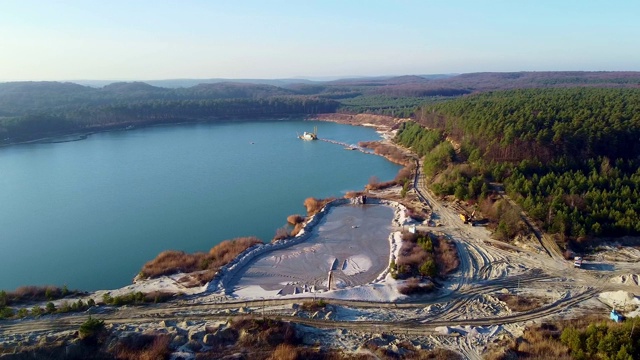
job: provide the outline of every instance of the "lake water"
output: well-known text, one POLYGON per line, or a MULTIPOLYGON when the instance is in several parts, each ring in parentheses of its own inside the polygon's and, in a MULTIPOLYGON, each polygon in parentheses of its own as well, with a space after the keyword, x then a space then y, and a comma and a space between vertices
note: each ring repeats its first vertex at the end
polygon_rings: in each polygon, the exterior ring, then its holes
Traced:
POLYGON ((318 127, 319 136, 352 144, 365 140, 377 140, 380 136, 372 129, 324 122, 302 121, 260 121, 173 125, 95 134, 85 140, 65 143, 19 145, 0 149, 0 289, 11 290, 22 285, 66 285, 70 288, 88 290, 117 288, 129 284, 145 262, 164 250, 207 251, 222 240, 254 235, 267 242, 274 236, 276 229, 285 225, 287 216, 294 213, 304 214, 303 200, 308 197, 342 196, 346 191, 362 189, 372 175, 383 181, 392 179, 400 168, 381 157, 345 150, 341 146, 320 141, 307 142, 297 139, 296 134, 318 127))

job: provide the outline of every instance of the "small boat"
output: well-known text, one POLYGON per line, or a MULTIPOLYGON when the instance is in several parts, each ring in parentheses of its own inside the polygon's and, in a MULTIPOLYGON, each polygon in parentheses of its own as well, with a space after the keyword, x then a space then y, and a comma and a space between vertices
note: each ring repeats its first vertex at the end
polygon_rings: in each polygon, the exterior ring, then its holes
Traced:
POLYGON ((346 150, 356 150, 356 147, 349 146, 347 147, 343 148, 346 150))

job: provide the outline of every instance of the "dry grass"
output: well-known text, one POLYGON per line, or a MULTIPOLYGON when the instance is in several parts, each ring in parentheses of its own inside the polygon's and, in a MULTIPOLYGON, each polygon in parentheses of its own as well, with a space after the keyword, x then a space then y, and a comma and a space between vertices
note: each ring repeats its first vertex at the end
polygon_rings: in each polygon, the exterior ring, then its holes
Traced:
POLYGON ((276 320, 266 319, 262 319, 251 317, 244 317, 233 321, 231 328, 237 331, 240 335, 237 345, 247 348, 253 348, 258 347, 262 348, 269 347, 275 347, 281 344, 295 344, 297 340, 295 329, 291 323, 276 320))
POLYGON ((397 261, 397 266, 405 266, 414 267, 418 266, 424 262, 430 255, 422 248, 415 243, 407 242, 403 242, 397 261))
POLYGON ((525 312, 539 307, 545 304, 546 302, 544 298, 537 297, 531 296, 519 296, 511 294, 499 294, 495 296, 500 300, 506 303, 509 308, 513 311, 520 312, 525 312))
POLYGON ((421 294, 428 293, 433 291, 435 287, 433 283, 429 281, 424 282, 419 279, 414 277, 415 278, 410 278, 405 281, 404 285, 400 286, 398 290, 401 294, 408 295, 421 294))
POLYGON ((59 299, 71 295, 81 294, 82 292, 76 290, 68 291, 65 286, 62 288, 54 286, 22 286, 13 291, 6 292, 6 305, 11 305, 40 301, 59 299))
POLYGON ((335 198, 319 199, 311 197, 309 198, 308 198, 304 201, 304 205, 307 211, 308 216, 310 216, 314 215, 318 212, 328 203, 336 199, 335 198))
POLYGON ((413 157, 408 153, 400 149, 398 146, 377 141, 370 141, 366 142, 360 142, 357 144, 361 147, 373 150, 375 154, 380 155, 397 164, 408 166, 412 166, 415 162, 413 157))
POLYGON ((320 299, 321 300, 313 301, 307 301, 302 303, 300 307, 300 309, 304 311, 311 312, 319 311, 325 309, 327 304, 324 300, 320 299))
POLYGON ((379 190, 384 189, 398 185, 398 182, 395 180, 390 180, 392 181, 370 183, 365 186, 365 190, 369 191, 374 190, 379 190))
POLYGON ((171 340, 168 335, 143 335, 132 339, 124 338, 116 346, 116 358, 124 360, 151 360, 168 359, 171 352, 169 345, 171 340))
POLYGON ((276 348, 269 359, 272 360, 297 360, 300 354, 299 353, 298 348, 290 344, 279 344, 276 348))
POLYGON ((296 236, 304 227, 304 223, 299 223, 295 225, 291 232, 291 236, 296 236))
POLYGON ((441 236, 433 236, 432 239, 434 247, 434 253, 439 276, 444 277, 456 271, 459 266, 460 262, 455 244, 451 241, 441 236))
POLYGON ((275 242, 287 239, 291 237, 291 235, 289 230, 286 226, 284 227, 278 228, 274 237, 271 242, 275 242))
POLYGON ((171 250, 160 253, 155 259, 148 262, 144 265, 140 275, 146 278, 151 278, 183 272, 190 273, 201 271, 201 273, 193 275, 200 285, 201 285, 211 280, 219 268, 227 264, 234 259, 241 253, 252 246, 263 243, 255 237, 244 237, 224 241, 214 247, 207 253, 200 252, 192 254, 188 254, 184 252, 171 250))
POLYGON ((305 221, 305 217, 301 215, 297 214, 295 214, 287 217, 287 222, 292 225, 295 225, 301 223, 305 221))
POLYGON ((350 199, 365 195, 365 192, 359 191, 349 191, 345 193, 344 198, 346 199, 350 199))
POLYGON ((370 142, 359 142, 359 146, 373 150, 375 154, 380 155, 392 162, 404 166, 398 172, 394 180, 382 183, 368 184, 366 188, 368 190, 377 190, 386 188, 397 185, 401 185, 405 182, 403 181, 412 179, 415 171, 415 162, 413 157, 395 145, 375 141, 370 142))

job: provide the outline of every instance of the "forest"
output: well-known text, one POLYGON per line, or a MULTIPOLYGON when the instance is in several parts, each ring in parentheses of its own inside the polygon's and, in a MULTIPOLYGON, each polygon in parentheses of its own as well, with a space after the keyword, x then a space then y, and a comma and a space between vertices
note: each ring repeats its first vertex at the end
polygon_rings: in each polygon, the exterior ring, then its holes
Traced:
MULTIPOLYGON (((381 114, 404 118, 417 116, 416 109, 425 104, 435 104, 473 93, 519 88, 605 87, 623 89, 640 87, 640 72, 519 72, 515 73, 482 73, 455 75, 423 75, 345 79, 333 81, 287 80, 243 80, 205 79, 193 86, 198 80, 150 81, 150 83, 167 87, 154 86, 143 82, 118 82, 99 87, 86 86, 69 82, 14 82, 0 83, 0 145, 64 134, 170 122, 197 121, 209 121, 222 118, 238 118, 298 116, 332 112, 381 114)), ((98 81, 85 81, 90 84, 105 83, 98 81)), ((550 133, 546 132, 540 137, 548 137, 550 133)), ((603 146, 601 142, 593 145, 603 146)))
POLYGON ((425 157, 425 172, 435 180, 434 189, 437 193, 454 195, 459 198, 480 201, 488 196, 491 182, 502 183, 507 194, 513 199, 548 231, 576 244, 593 237, 635 235, 640 233, 640 89, 583 87, 575 88, 524 89, 490 92, 467 96, 422 107, 416 113, 415 124, 407 123, 400 130, 396 141, 413 148, 425 157))
POLYGON ((197 100, 143 100, 105 105, 72 107, 55 111, 41 112, 20 116, 0 118, 0 144, 29 140, 34 138, 59 135, 77 132, 87 132, 115 128, 124 128, 128 126, 151 125, 156 124, 234 118, 256 118, 290 116, 332 112, 336 110, 338 104, 334 101, 308 97, 287 96, 285 97, 272 97, 261 99, 221 99, 197 100))

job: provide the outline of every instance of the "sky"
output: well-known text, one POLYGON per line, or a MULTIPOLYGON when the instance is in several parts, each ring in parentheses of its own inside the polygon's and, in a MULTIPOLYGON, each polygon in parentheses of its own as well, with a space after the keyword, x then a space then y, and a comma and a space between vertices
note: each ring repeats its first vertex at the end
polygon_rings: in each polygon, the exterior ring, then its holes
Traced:
POLYGON ((640 0, 398 0, 394 1, 304 0, 277 1, 273 0, 0 0, 0 81, 39 80, 139 80, 196 78, 308 78, 481 72, 488 71, 554 71, 558 70, 605 71, 640 71, 640 0))

